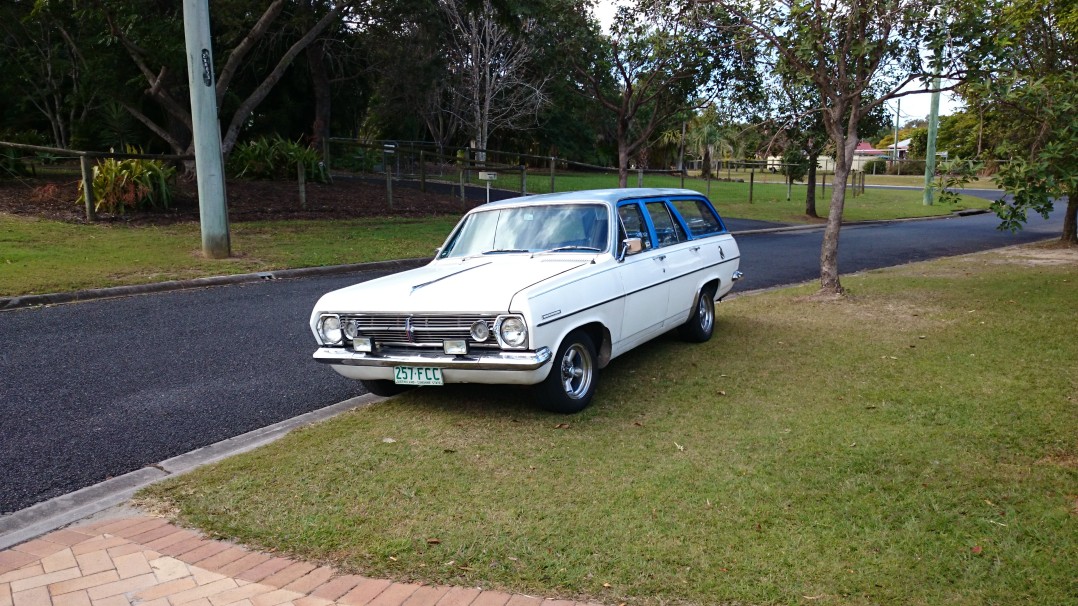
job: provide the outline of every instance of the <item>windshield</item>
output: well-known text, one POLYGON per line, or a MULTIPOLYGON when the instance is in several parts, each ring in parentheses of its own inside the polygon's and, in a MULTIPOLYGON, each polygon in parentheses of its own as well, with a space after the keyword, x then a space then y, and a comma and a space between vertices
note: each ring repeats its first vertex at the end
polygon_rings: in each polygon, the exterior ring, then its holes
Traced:
POLYGON ((519 252, 602 252, 608 248, 608 229, 607 208, 601 205, 584 204, 516 207, 477 212, 469 215, 456 234, 442 252, 440 258, 519 252))

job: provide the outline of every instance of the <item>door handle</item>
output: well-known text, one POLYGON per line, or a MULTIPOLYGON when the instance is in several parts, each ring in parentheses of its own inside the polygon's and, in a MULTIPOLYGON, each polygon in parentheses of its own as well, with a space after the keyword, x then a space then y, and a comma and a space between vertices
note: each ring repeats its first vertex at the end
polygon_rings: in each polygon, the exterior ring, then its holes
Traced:
POLYGON ((661 261, 665 260, 666 259, 666 255, 664 253, 663 255, 659 255, 655 257, 656 260, 661 261))
POLYGON ((699 246, 695 246, 690 248, 690 250, 693 252, 697 252, 699 251, 701 247, 699 246))

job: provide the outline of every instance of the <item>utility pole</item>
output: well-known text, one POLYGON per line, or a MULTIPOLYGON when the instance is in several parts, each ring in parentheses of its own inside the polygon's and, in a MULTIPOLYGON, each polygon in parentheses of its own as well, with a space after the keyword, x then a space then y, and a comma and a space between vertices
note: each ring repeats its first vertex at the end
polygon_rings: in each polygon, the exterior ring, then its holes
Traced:
POLYGON ((216 93, 210 32, 208 0, 183 0, 183 12, 191 107, 192 125, 203 254, 210 258, 218 259, 230 257, 230 237, 225 190, 220 128, 216 103, 216 93))
POLYGON ((899 168, 898 173, 900 171, 900 167, 898 153, 898 138, 900 114, 901 99, 896 99, 895 119, 893 141, 893 147, 892 160, 895 166, 899 168))
POLYGON ((941 78, 937 75, 933 81, 934 93, 932 91, 926 151, 925 185, 923 199, 923 206, 933 206, 934 190, 933 182, 935 177, 936 157, 936 149, 939 115, 941 78))

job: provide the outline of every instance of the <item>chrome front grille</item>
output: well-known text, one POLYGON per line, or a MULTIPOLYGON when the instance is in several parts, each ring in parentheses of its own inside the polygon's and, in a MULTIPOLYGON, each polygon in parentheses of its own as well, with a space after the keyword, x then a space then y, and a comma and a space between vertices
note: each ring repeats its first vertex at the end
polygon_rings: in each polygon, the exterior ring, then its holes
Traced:
POLYGON ((467 340, 470 346, 481 346, 497 347, 497 341, 494 335, 494 327, 497 316, 490 314, 451 315, 395 314, 341 314, 342 327, 353 321, 359 334, 373 339, 376 343, 388 345, 408 345, 422 347, 441 347, 444 340, 451 339, 460 339, 467 340), (482 343, 476 343, 470 336, 471 326, 477 321, 485 321, 490 332, 490 337, 482 343))

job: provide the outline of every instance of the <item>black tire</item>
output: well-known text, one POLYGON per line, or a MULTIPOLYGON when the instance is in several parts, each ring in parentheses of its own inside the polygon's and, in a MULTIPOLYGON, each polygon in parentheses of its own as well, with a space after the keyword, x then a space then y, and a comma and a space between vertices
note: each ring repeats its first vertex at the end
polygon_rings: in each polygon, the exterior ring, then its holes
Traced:
POLYGON ((684 340, 695 343, 700 343, 708 341, 714 332, 715 320, 715 305, 713 297, 713 292, 706 287, 700 294, 692 314, 686 323, 679 327, 680 335, 684 340))
POLYGON ((364 387, 368 392, 377 396, 387 397, 399 394, 409 389, 410 386, 400 385, 388 380, 360 380, 364 387))
POLYGON ((546 379, 535 387, 535 396, 537 404, 544 409, 556 413, 569 414, 579 412, 589 405, 594 394, 599 371, 595 345, 589 335, 580 329, 572 332, 564 339, 552 361, 552 367, 546 379))

